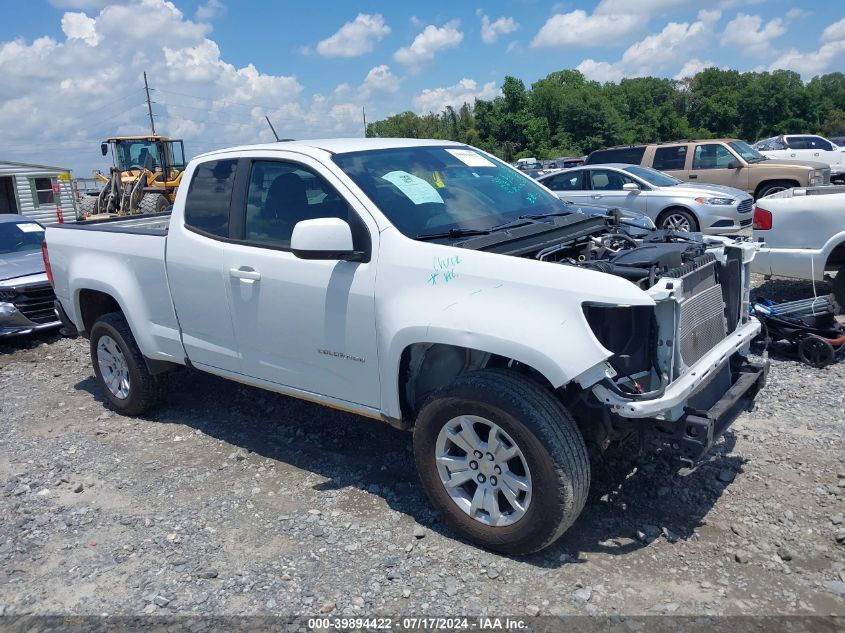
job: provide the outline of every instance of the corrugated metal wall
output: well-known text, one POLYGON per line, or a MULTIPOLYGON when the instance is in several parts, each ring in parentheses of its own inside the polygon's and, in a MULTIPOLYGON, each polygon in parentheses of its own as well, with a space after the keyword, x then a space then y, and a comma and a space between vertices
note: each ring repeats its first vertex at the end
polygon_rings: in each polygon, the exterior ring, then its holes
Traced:
POLYGON ((59 176, 68 172, 4 163, 0 162, 0 177, 10 176, 14 178, 18 209, 21 214, 39 221, 43 224, 54 224, 58 222, 57 208, 61 209, 64 222, 71 223, 76 221, 76 203, 71 181, 59 179, 59 176), (30 178, 50 178, 52 183, 59 183, 59 192, 54 195, 54 202, 37 205, 33 198, 33 189, 30 178))

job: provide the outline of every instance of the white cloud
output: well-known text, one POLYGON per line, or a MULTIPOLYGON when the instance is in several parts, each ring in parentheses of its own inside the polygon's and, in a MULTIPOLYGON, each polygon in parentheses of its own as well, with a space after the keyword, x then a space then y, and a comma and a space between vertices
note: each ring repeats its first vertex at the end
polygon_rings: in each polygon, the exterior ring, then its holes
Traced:
POLYGON ((798 8, 789 9, 785 15, 786 19, 793 20, 803 18, 812 15, 812 12, 804 9, 798 8))
POLYGON ((413 98, 413 104, 417 111, 421 113, 433 112, 438 113, 450 105, 457 109, 465 103, 473 105, 476 98, 488 100, 492 99, 500 94, 500 90, 497 86, 495 81, 490 81, 479 87, 475 80, 464 78, 453 86, 430 89, 425 89, 413 98))
POLYGON ((141 76, 147 70, 153 92, 157 132, 184 138, 188 155, 224 146, 272 140, 263 116, 269 115, 280 135, 295 138, 361 134, 360 108, 365 90, 391 92, 397 80, 387 68, 376 67, 360 87, 328 95, 307 95, 296 76, 268 74, 251 64, 239 67, 229 62, 210 34, 210 24, 190 20, 171 1, 159 0, 124 0, 124 4, 112 4, 89 16, 69 11, 61 19, 63 37, 0 41, 0 146, 7 158, 31 162, 64 165, 83 175, 107 166, 99 152, 99 142, 109 134, 145 133, 149 130, 141 76))
POLYGON ((207 0, 206 3, 198 6, 195 12, 195 19, 199 21, 209 21, 225 15, 226 11, 226 7, 221 0, 207 0))
POLYGON ((708 68, 717 66, 718 65, 711 61, 702 61, 696 58, 687 61, 673 78, 676 80, 681 80, 689 78, 708 68))
POLYGON ((821 36, 821 42, 835 42, 845 40, 845 18, 844 18, 832 24, 831 24, 825 28, 821 36))
POLYGON ((531 43, 531 47, 594 46, 617 45, 619 39, 640 30, 647 22, 647 15, 624 13, 606 13, 589 15, 584 11, 579 9, 568 13, 558 13, 549 18, 535 36, 531 43))
POLYGON ((463 39, 463 33, 458 29, 459 21, 452 21, 439 28, 433 25, 427 25, 423 31, 417 35, 409 47, 403 47, 394 52, 394 59, 401 64, 416 68, 432 60, 439 51, 459 45, 463 39))
POLYGON ((493 44, 498 40, 499 36, 509 34, 515 31, 519 28, 519 24, 511 17, 502 16, 491 22, 490 18, 480 10, 476 12, 481 18, 481 39, 486 44, 493 44))
POLYGON ((802 52, 795 48, 790 49, 782 54, 769 65, 769 70, 787 69, 798 72, 805 81, 815 76, 841 68, 841 60, 845 53, 845 17, 825 28, 820 37, 821 45, 816 51, 802 52))
POLYGON ((69 12, 64 14, 61 22, 62 30, 69 39, 79 39, 91 46, 95 46, 99 43, 100 38, 96 31, 96 21, 88 16, 84 13, 69 12))
POLYGON ((775 18, 764 24, 762 16, 739 13, 736 17, 727 24, 720 40, 722 46, 740 50, 749 55, 758 56, 769 54, 773 45, 773 40, 788 32, 783 19, 775 18))
POLYGON ((366 14, 360 13, 353 21, 347 22, 334 34, 318 43, 316 49, 319 54, 326 57, 356 57, 371 52, 377 43, 392 31, 386 24, 381 14, 366 14))
POLYGON ((373 93, 393 93, 399 90, 400 81, 392 72, 388 65, 379 65, 370 70, 364 80, 361 87, 361 95, 368 99, 373 93))
POLYGON ((714 35, 714 26, 722 14, 717 10, 712 11, 700 10, 696 21, 691 23, 670 22, 658 33, 652 34, 633 44, 624 52, 620 60, 612 63, 590 59, 584 60, 577 67, 587 78, 599 81, 616 81, 624 77, 634 77, 665 73, 672 68, 677 68, 679 63, 695 53, 707 49, 714 35))

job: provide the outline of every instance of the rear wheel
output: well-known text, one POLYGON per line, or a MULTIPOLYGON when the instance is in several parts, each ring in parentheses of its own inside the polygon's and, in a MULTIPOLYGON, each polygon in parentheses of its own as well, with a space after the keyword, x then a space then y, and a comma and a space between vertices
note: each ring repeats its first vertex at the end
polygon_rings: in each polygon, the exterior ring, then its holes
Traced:
POLYGON ((414 449, 418 469, 426 494, 452 529, 480 546, 511 555, 528 554, 550 545, 573 523, 583 509, 589 488, 590 474, 586 445, 571 415, 549 391, 527 377, 507 371, 485 370, 460 376, 451 384, 436 391, 422 408, 414 430, 414 449))
POLYGON ((773 181, 762 184, 757 194, 757 199, 765 197, 772 194, 782 192, 795 186, 795 184, 787 181, 773 181))
POLYGON ((664 211, 660 216, 658 223, 658 228, 669 230, 695 232, 699 230, 698 221, 692 213, 684 209, 678 208, 672 208, 664 211))
POLYGON ((103 393, 113 408, 121 413, 132 416, 141 415, 160 401, 162 391, 160 383, 149 371, 139 348, 124 316, 118 311, 101 316, 92 326, 90 336, 90 349, 95 375, 103 393))
POLYGON ((156 214, 165 212, 166 210, 171 204, 166 195, 159 193, 145 193, 138 207, 138 212, 141 214, 156 214))

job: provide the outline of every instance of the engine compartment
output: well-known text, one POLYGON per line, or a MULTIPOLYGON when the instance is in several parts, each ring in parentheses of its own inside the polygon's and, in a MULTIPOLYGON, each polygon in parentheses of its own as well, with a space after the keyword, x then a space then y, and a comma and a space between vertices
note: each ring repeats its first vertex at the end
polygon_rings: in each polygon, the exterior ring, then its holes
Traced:
POLYGON ((513 228, 508 231, 465 241, 461 246, 589 269, 625 278, 645 290, 652 287, 660 277, 679 277, 711 259, 706 253, 708 248, 700 234, 642 228, 628 223, 620 216, 611 212, 606 216, 587 216, 577 213, 554 218, 554 223, 544 222, 513 228))

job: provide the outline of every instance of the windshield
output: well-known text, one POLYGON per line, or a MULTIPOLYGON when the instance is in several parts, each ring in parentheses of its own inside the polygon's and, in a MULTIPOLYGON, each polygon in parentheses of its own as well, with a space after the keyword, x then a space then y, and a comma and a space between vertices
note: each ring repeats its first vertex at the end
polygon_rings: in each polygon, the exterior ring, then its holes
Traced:
POLYGON ((657 170, 642 166, 633 165, 624 167, 624 170, 644 180, 653 186, 662 187, 674 186, 684 182, 680 180, 657 170))
POLYGON ((131 141, 118 141, 115 146, 117 162, 117 167, 121 170, 127 170, 133 167, 143 167, 152 171, 156 171, 160 169, 161 161, 159 154, 158 143, 152 141, 142 140, 133 140, 131 141))
POLYGON ((568 207, 529 177, 515 171, 499 161, 468 147, 438 147, 432 146, 363 151, 336 155, 332 159, 358 185, 401 232, 408 236, 462 230, 484 230, 519 219, 521 215, 541 215, 549 213, 567 213, 568 207))
POLYGON ((749 163, 756 163, 766 159, 767 158, 744 141, 738 140, 740 141, 730 141, 728 144, 739 156, 749 163))
POLYGON ((44 237, 44 229, 38 224, 34 222, 4 222, 0 224, 0 254, 7 254, 27 251, 40 250, 44 237))

